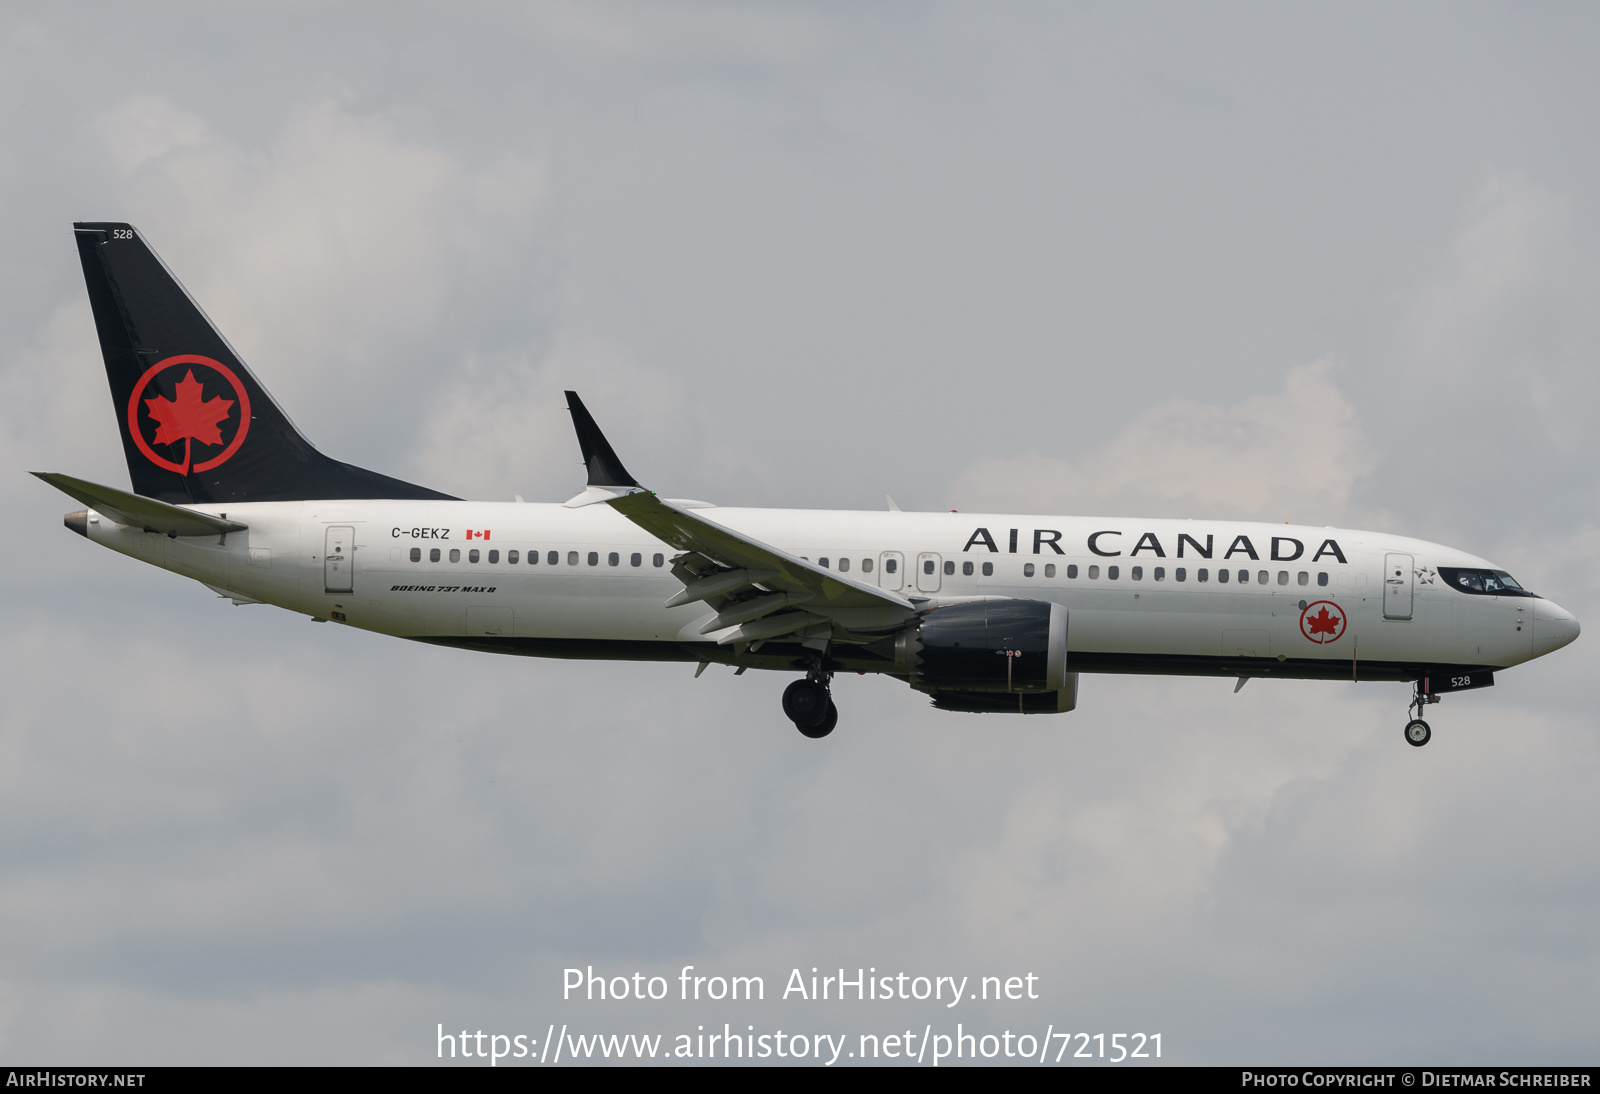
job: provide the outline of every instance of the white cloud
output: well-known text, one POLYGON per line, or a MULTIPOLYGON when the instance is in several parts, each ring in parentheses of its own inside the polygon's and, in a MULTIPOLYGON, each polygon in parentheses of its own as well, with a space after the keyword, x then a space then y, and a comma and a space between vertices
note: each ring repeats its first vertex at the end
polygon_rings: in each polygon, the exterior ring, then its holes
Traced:
POLYGON ((1450 399, 1451 388, 1481 394, 1488 389, 1509 395, 1502 383, 1516 376, 1516 393, 1524 392, 1522 370, 1538 361, 1539 340, 1529 346, 1520 324, 1553 291, 1562 292, 1574 258, 1567 243, 1572 228, 1570 200, 1522 176, 1495 172, 1483 179, 1464 205, 1461 226, 1439 265, 1406 300, 1395 334, 1397 354, 1405 361, 1404 379, 1431 388, 1436 398, 1450 399))
POLYGON ((547 204, 543 172, 527 159, 508 153, 490 162, 469 165, 457 152, 412 136, 397 118, 353 111, 337 98, 321 98, 292 108, 269 146, 253 147, 213 134, 198 118, 162 100, 143 95, 120 104, 101 121, 109 150, 126 179, 130 216, 279 400, 324 445, 356 432, 391 436, 410 432, 395 403, 419 404, 415 392, 429 390, 468 354, 500 349, 504 326, 461 321, 508 314, 524 316, 523 342, 542 330, 543 315, 526 316, 540 289, 530 275, 544 266, 527 258, 547 204), (440 342, 442 334, 464 327, 474 344, 440 342))
POLYGON ((198 117, 182 110, 160 96, 144 94, 130 97, 101 117, 99 128, 116 169, 123 174, 129 174, 177 150, 203 144, 209 136, 206 124, 198 117))
POLYGON ((420 479, 466 496, 506 501, 516 493, 531 501, 561 501, 581 492, 586 477, 563 391, 576 389, 632 474, 658 484, 663 453, 699 443, 698 419, 680 386, 618 345, 605 339, 572 336, 561 339, 538 366, 524 361, 486 363, 471 359, 452 377, 450 389, 431 410, 420 431, 415 462, 420 479))
POLYGON ((1373 464, 1351 405, 1332 379, 1333 362, 1325 360, 1289 371, 1281 391, 1224 407, 1177 399, 1159 404, 1140 414, 1104 448, 1072 462, 1057 456, 1034 453, 978 461, 949 488, 957 508, 980 511, 1243 518, 1328 523, 1352 513, 1353 486, 1373 464))
MULTIPOLYGON (((1408 522, 1521 572, 1549 571, 1561 543, 1592 523, 1600 495, 1592 469, 1600 454, 1600 314, 1591 304, 1600 294, 1600 263, 1585 249, 1571 196, 1512 171, 1488 173, 1464 202, 1456 227, 1414 285, 1394 294, 1390 313, 1352 358, 1352 384, 1366 429, 1386 470, 1367 483, 1373 502, 1408 514, 1408 522)), ((1556 596, 1587 583, 1589 567, 1581 566, 1542 587, 1556 596)))
MULTIPOLYGON (((92 478, 98 473, 109 482, 125 482, 124 462, 91 313, 86 300, 76 300, 51 309, 33 338, 14 351, 0 368, 0 379, 21 397, 9 401, 0 414, 0 461, 19 470, 61 471, 92 478)), ((37 483, 15 479, 0 486, 0 496, 24 490, 48 489, 37 483)))

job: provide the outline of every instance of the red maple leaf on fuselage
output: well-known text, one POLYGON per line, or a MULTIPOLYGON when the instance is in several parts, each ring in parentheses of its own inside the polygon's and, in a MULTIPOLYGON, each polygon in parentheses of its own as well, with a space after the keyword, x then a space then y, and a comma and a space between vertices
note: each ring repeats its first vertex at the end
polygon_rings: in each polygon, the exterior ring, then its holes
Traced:
POLYGON ((1307 616, 1307 635, 1325 634, 1332 636, 1336 636, 1342 621, 1338 616, 1332 615, 1325 606, 1315 615, 1307 616))
POLYGON ((192 440, 209 445, 223 444, 219 424, 227 418, 235 401, 218 397, 203 399, 203 385, 194 379, 191 368, 175 387, 176 400, 170 400, 162 396, 145 400, 148 413, 158 426, 153 444, 172 444, 182 440, 186 442, 182 473, 187 475, 191 462, 192 440))

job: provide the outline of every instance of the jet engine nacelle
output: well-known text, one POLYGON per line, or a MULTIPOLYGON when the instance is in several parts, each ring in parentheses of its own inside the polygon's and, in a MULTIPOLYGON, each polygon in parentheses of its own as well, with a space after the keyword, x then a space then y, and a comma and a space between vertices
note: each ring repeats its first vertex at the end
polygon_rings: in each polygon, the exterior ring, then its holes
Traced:
POLYGON ((1016 692, 934 691, 932 705, 941 710, 981 713, 1043 714, 1068 712, 1076 708, 1079 673, 1067 673, 1067 684, 1059 690, 1050 692, 1016 692))
POLYGON ((897 634, 895 644, 896 668, 907 675, 913 687, 936 694, 936 703, 955 709, 984 710, 1069 710, 1076 699, 1076 674, 1067 672, 1067 609, 1057 604, 1033 600, 997 599, 937 608, 897 634), (1025 698, 1035 696, 1038 700, 1030 704, 1025 698), (1057 693, 1048 701, 1044 693, 1057 693))

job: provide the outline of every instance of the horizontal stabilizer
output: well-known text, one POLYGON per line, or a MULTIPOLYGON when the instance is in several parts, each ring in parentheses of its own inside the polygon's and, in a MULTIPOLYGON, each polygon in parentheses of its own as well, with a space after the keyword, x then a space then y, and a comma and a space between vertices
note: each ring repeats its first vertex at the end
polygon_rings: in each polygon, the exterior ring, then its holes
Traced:
POLYGON ((248 525, 61 474, 34 472, 35 476, 121 525, 173 536, 218 535, 246 530, 248 525))

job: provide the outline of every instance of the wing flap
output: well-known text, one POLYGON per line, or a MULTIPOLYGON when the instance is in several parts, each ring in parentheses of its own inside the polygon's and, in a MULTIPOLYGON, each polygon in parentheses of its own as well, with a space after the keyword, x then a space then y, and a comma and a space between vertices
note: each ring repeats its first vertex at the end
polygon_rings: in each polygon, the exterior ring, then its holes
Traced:
POLYGON ((642 529, 681 552, 671 571, 686 587, 667 602, 669 608, 703 599, 716 613, 699 627, 701 634, 734 628, 717 639, 719 644, 752 643, 801 631, 806 639, 826 645, 836 630, 889 629, 916 615, 919 607, 901 596, 852 579, 788 553, 698 514, 704 503, 666 501, 642 487, 624 466, 575 391, 565 392, 588 473, 587 490, 565 504, 571 507, 605 503, 642 529))
POLYGON ((634 523, 680 551, 698 553, 731 570, 743 570, 761 574, 759 585, 774 592, 810 594, 805 611, 830 617, 836 609, 898 609, 904 619, 917 611, 912 602, 889 592, 848 578, 747 536, 693 512, 679 508, 640 488, 607 503, 634 523))

